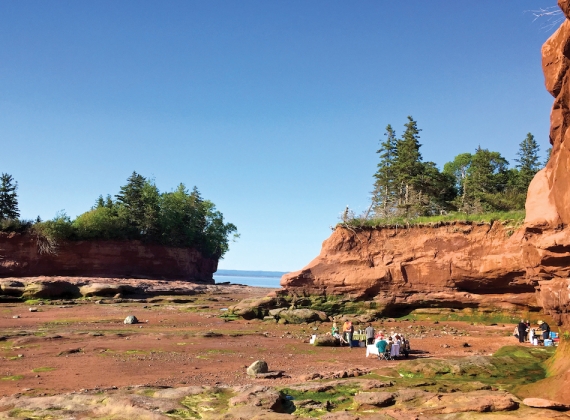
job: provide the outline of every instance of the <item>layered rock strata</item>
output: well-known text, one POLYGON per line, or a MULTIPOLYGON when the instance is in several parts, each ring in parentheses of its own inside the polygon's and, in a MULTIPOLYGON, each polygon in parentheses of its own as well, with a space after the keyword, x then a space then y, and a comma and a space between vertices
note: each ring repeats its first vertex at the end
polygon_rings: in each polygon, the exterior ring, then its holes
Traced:
POLYGON ((199 250, 184 248, 173 248, 134 241, 73 241, 63 242, 51 253, 42 252, 41 245, 33 234, 0 234, 0 277, 66 276, 172 279, 214 284, 213 275, 217 268, 217 260, 203 257, 199 250))

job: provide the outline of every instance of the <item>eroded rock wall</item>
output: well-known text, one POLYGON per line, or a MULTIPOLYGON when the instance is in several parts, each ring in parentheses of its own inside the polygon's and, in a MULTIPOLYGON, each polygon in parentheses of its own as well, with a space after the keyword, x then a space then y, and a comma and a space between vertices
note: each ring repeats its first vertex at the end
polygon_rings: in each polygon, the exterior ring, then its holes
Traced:
POLYGON ((68 276, 99 277, 124 277, 184 280, 214 284, 213 275, 217 268, 217 260, 205 258, 196 249, 172 248, 133 241, 76 241, 63 242, 59 245, 55 254, 40 253, 36 236, 25 234, 0 234, 0 277, 68 276))
POLYGON ((530 308, 541 307, 560 323, 566 323, 570 300, 570 170, 570 20, 570 0, 559 0, 559 5, 567 19, 543 46, 542 57, 546 88, 555 97, 551 115, 550 141, 552 145, 551 158, 546 167, 536 175, 529 188, 525 224, 516 229, 497 223, 473 226, 457 224, 434 227, 417 227, 406 229, 362 229, 337 228, 330 238, 325 241, 320 255, 301 271, 288 274, 282 278, 283 294, 345 295, 358 299, 372 299, 388 305, 433 306, 496 306, 506 308, 526 305, 530 308))

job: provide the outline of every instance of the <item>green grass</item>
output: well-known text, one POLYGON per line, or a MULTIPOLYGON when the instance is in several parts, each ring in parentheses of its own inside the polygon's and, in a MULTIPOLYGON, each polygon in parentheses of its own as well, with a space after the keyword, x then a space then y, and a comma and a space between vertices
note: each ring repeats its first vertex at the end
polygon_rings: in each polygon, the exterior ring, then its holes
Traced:
POLYGON ((0 378, 2 380, 8 381, 7 380, 13 381, 20 380, 24 378, 23 375, 10 375, 12 376, 8 376, 0 378))
POLYGON ((493 212, 478 214, 470 214, 455 212, 449 213, 445 215, 429 216, 421 216, 409 219, 404 217, 399 217, 384 219, 370 219, 366 220, 356 219, 351 220, 345 224, 339 224, 339 226, 346 225, 350 227, 370 227, 370 228, 399 226, 402 227, 443 223, 459 222, 476 223, 478 222, 489 223, 496 221, 503 222, 506 226, 511 226, 515 228, 519 226, 524 222, 525 214, 524 210, 519 211, 499 212, 493 212))
POLYGON ((38 373, 41 372, 47 372, 55 370, 55 368, 51 367, 40 367, 38 368, 32 369, 32 372, 38 373))

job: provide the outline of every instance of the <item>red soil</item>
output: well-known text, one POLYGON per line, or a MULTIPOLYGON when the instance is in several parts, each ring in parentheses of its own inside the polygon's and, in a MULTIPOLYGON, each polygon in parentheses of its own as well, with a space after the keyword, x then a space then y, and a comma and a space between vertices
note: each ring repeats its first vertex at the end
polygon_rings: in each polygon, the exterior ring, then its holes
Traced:
MULTIPOLYGON (((221 309, 245 297, 267 295, 268 289, 229 287, 226 294, 177 297, 187 303, 174 303, 166 298, 161 301, 97 304, 93 301, 81 301, 73 305, 40 305, 37 312, 29 312, 29 304, 1 304, 0 335, 6 336, 6 341, 0 341, 1 366, 0 371, 0 395, 10 395, 21 391, 29 395, 55 394, 86 389, 120 387, 146 384, 154 386, 212 385, 217 383, 231 385, 259 382, 276 385, 299 381, 299 377, 309 373, 338 371, 356 367, 371 368, 397 365, 399 361, 382 362, 373 357, 365 358, 365 349, 314 347, 308 344, 308 337, 315 332, 310 325, 287 325, 241 320, 225 322, 220 316, 221 309), (270 370, 282 370, 291 378, 269 379, 250 379, 245 373, 246 366, 259 359, 267 360, 270 370), (140 320, 141 324, 123 325, 124 317, 133 314, 140 320), (211 331, 221 333, 222 337, 205 337, 201 334, 211 331), (59 355, 71 349, 78 352, 59 355)), ((475 326, 460 322, 443 323, 399 321, 385 321, 381 327, 380 321, 373 324, 386 331, 392 329, 410 335, 420 325, 425 327, 424 338, 411 338, 412 349, 428 352, 411 357, 445 357, 492 353, 502 346, 516 343, 510 333, 514 326, 475 326), (448 330, 452 327, 469 336, 450 336, 442 332, 444 327, 448 330), (469 348, 462 347, 465 342, 469 343, 469 348)), ((318 332, 323 333, 330 329, 330 322, 318 326, 318 332)))

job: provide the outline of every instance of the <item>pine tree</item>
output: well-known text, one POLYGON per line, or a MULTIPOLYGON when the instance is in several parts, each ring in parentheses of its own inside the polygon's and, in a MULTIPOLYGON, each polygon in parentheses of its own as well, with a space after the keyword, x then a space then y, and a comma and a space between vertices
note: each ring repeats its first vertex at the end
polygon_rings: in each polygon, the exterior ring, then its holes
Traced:
POLYGON ((406 129, 401 139, 396 142, 396 156, 393 167, 398 191, 398 206, 405 211, 408 216, 413 201, 418 201, 412 198, 416 193, 414 190, 414 184, 417 177, 422 173, 422 157, 420 152, 419 133, 421 130, 417 128, 417 123, 411 116, 407 116, 409 122, 405 124, 406 129))
POLYGON ((463 153, 456 156, 452 162, 449 162, 444 165, 444 173, 454 177, 455 179, 455 187, 458 195, 460 196, 459 201, 456 205, 460 209, 464 207, 467 191, 467 187, 466 185, 468 170, 471 164, 473 157, 472 153, 463 153))
POLYGON ((548 163, 550 159, 552 151, 552 147, 551 147, 547 149, 545 159, 542 166, 545 167, 548 163))
POLYGON ((472 207, 477 212, 484 210, 489 211, 502 210, 493 203, 497 201, 495 196, 503 192, 507 186, 508 178, 507 168, 509 162, 501 156, 499 152, 492 152, 487 149, 483 149, 479 146, 472 158, 467 174, 467 178, 465 182, 466 194, 466 204, 472 207))
POLYGON ((14 180, 12 176, 6 173, 2 173, 0 176, 0 219, 17 219, 20 215, 18 207, 17 190, 18 184, 14 180))
POLYGON ((519 144, 519 150, 517 153, 518 159, 514 160, 519 163, 515 166, 519 170, 517 186, 518 190, 526 193, 529 185, 533 178, 540 168, 541 164, 539 158, 539 146, 534 137, 531 133, 528 133, 525 139, 519 144))
POLYGON ((377 166, 378 169, 374 175, 375 181, 373 195, 373 204, 376 215, 382 218, 387 217, 392 212, 395 201, 395 175, 393 166, 396 155, 396 145, 397 141, 395 132, 389 124, 386 128, 385 141, 381 143, 380 148, 377 152, 380 156, 380 161, 377 166))
POLYGON ((135 236, 139 236, 142 232, 144 223, 145 207, 143 196, 143 190, 146 182, 146 178, 134 172, 127 180, 127 184, 121 187, 119 194, 115 196, 119 205, 119 215, 125 222, 135 236))
POLYGON ((97 199, 95 204, 93 208, 95 209, 98 208, 104 207, 105 203, 102 195, 100 195, 97 199))

